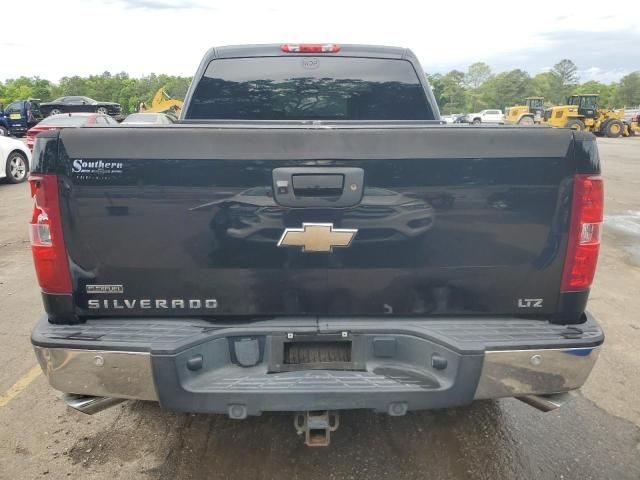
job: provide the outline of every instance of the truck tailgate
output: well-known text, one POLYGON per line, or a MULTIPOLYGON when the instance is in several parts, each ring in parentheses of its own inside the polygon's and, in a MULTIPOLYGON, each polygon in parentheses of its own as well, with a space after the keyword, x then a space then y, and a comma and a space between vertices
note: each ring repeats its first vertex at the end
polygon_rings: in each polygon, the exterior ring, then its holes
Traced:
POLYGON ((64 236, 71 267, 76 313, 81 316, 128 316, 419 315, 551 314, 557 310, 566 241, 570 183, 574 171, 572 131, 542 128, 453 127, 414 125, 320 127, 180 125, 166 128, 108 128, 68 129, 60 133, 58 173, 64 236))

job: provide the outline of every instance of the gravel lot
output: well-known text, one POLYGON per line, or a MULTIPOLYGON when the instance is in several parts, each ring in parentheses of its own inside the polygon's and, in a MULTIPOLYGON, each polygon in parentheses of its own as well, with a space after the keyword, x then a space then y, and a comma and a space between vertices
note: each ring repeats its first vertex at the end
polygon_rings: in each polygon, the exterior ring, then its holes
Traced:
POLYGON ((195 478, 288 479, 424 478, 435 479, 640 479, 640 471, 640 203, 640 138, 599 139, 606 183, 606 232, 597 276, 589 307, 604 326, 608 338, 594 372, 577 401, 555 412, 543 414, 513 399, 475 403, 469 407, 411 414, 397 419, 366 412, 343 413, 340 426, 327 449, 307 449, 295 435, 291 415, 270 414, 237 422, 220 416, 173 413, 148 402, 127 402, 92 417, 67 409, 38 370, 29 340, 30 330, 41 314, 40 297, 31 262, 26 225, 32 208, 27 185, 0 184, 0 343, 0 479, 62 478, 185 479, 195 478))

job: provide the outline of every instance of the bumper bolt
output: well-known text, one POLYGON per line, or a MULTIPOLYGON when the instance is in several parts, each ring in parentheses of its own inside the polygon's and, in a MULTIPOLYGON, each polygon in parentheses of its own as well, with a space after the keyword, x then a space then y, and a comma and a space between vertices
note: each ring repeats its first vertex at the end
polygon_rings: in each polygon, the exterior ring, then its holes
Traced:
POLYGON ((247 416, 247 410, 245 406, 244 405, 234 404, 235 405, 230 405, 228 408, 228 414, 229 418, 238 420, 245 419, 247 416))
POLYGON ((407 413, 408 407, 407 403, 403 402, 394 402, 389 405, 388 410, 388 414, 391 416, 403 416, 407 413))

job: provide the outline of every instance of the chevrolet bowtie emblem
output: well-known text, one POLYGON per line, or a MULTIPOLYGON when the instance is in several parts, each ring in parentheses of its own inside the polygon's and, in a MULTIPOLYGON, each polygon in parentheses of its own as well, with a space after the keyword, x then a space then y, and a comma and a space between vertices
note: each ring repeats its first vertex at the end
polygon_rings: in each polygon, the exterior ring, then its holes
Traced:
POLYGON ((358 229, 341 229, 333 228, 333 224, 329 223, 303 223, 302 228, 286 228, 277 245, 280 247, 302 247, 302 252, 331 252, 334 247, 348 247, 357 233, 358 229))

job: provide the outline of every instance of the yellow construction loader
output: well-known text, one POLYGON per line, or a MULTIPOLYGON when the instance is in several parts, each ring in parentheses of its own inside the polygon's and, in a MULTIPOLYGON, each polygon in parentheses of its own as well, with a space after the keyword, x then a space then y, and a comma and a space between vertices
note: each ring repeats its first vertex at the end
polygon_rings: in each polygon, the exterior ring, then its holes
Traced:
POLYGON ((544 97, 527 97, 525 100, 525 105, 520 105, 507 108, 505 116, 505 123, 511 124, 532 125, 536 123, 540 123, 544 108, 543 110, 544 97))
POLYGON ((150 107, 144 107, 140 110, 144 112, 165 113, 179 117, 181 111, 183 106, 183 101, 172 98, 166 91, 164 88, 160 88, 155 94, 152 100, 150 107))
POLYGON ((628 125, 629 135, 630 136, 640 135, 640 113, 636 113, 631 119, 628 125))
POLYGON ((629 125, 624 122, 624 110, 614 110, 603 108, 598 108, 598 94, 593 94, 569 96, 565 105, 555 106, 545 111, 540 123, 555 127, 566 128, 591 132, 595 134, 613 138, 629 135, 629 125))

